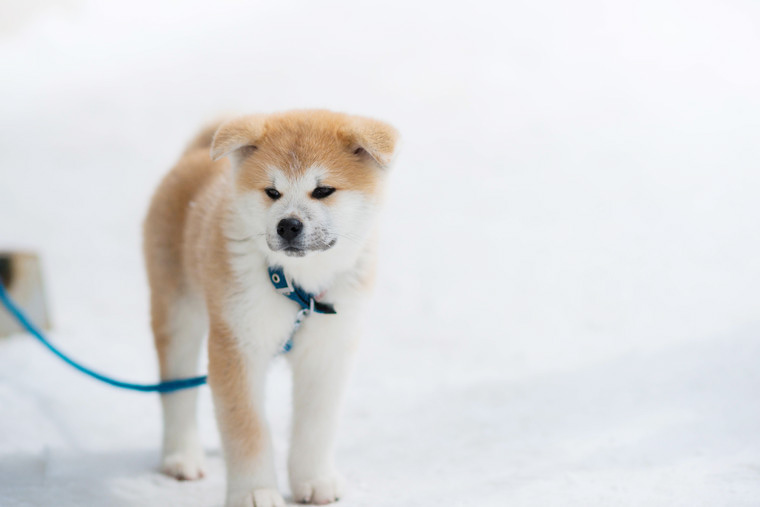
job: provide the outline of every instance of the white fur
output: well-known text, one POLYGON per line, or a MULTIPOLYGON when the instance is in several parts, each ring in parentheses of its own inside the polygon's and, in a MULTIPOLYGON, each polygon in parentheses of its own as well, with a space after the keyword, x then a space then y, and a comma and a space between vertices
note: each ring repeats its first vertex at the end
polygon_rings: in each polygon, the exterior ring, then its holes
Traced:
MULTIPOLYGON (((247 364, 254 410, 263 417, 264 407, 263 401, 267 368, 291 332, 299 306, 272 289, 266 269, 271 265, 282 265, 287 276, 309 292, 325 293, 324 300, 335 305, 337 315, 313 314, 307 318, 295 337, 293 349, 286 355, 293 369, 294 400, 292 443, 289 459, 290 484, 295 500, 322 503, 334 501, 343 494, 343 479, 335 468, 333 452, 339 407, 357 339, 356 322, 364 297, 356 282, 367 262, 369 253, 368 242, 373 228, 374 204, 359 192, 339 191, 330 197, 335 201, 329 207, 309 196, 325 172, 322 168, 312 167, 298 180, 289 180, 282 171, 272 168, 270 175, 282 197, 274 203, 267 202, 268 197, 260 192, 240 193, 233 199, 228 222, 224 226, 236 286, 225 305, 225 317, 238 341, 239 349, 247 364), (304 222, 304 234, 332 236, 338 240, 331 249, 307 253, 304 257, 291 257, 279 251, 272 251, 266 238, 276 232, 276 225, 283 217, 296 216, 304 222)), ((271 441, 265 427, 266 444, 260 454, 250 462, 228 462, 227 505, 279 506, 283 504, 281 496, 277 493, 271 441)))
POLYGON ((291 488, 295 501, 322 503, 333 501, 343 495, 343 478, 336 470, 333 456, 340 404, 349 372, 358 336, 356 326, 363 297, 350 284, 345 282, 331 289, 331 297, 341 302, 339 319, 334 315, 312 315, 303 325, 294 343, 294 347, 287 357, 293 370, 293 424, 288 468, 291 488))
POLYGON ((245 242, 237 244, 237 251, 261 254, 265 256, 266 265, 280 265, 306 290, 319 293, 327 288, 338 274, 355 269, 356 261, 367 246, 367 241, 373 231, 376 205, 363 194, 349 190, 339 190, 329 198, 334 202, 329 206, 309 196, 324 175, 324 169, 316 165, 307 169, 300 178, 292 181, 280 169, 270 168, 270 176, 276 188, 282 193, 282 197, 270 205, 268 197, 262 192, 247 192, 239 194, 233 202, 232 218, 228 226, 228 238, 249 239, 251 244, 245 242), (275 242, 272 238, 277 235, 276 228, 280 219, 297 216, 305 224, 303 233, 306 237, 325 235, 329 239, 336 239, 335 245, 328 250, 307 253, 305 257, 291 257, 280 251, 273 251, 269 245, 275 242))
MULTIPOLYGON (((162 469, 166 473, 176 478, 192 480, 202 477, 205 473, 204 453, 199 439, 196 420, 197 389, 190 389, 161 395, 161 399, 164 421, 162 469)), ((187 378, 197 375, 198 356, 204 335, 208 325, 202 298, 189 295, 176 302, 170 313, 168 331, 172 336, 166 356, 169 378, 187 378)))

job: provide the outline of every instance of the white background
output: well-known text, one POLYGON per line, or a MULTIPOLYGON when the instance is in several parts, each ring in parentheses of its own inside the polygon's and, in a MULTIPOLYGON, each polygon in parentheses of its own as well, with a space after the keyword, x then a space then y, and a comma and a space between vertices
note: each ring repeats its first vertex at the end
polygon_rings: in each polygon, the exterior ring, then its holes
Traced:
MULTIPOLYGON (((148 382, 157 378, 147 315, 147 290, 140 252, 140 226, 150 193, 200 124, 223 113, 319 107, 379 117, 397 125, 404 138, 384 214, 380 277, 342 421, 337 459, 351 486, 341 506, 750 506, 760 502, 760 5, 752 0, 640 1, 379 2, 55 2, 13 0, 0 7, 0 246, 36 248, 43 259, 56 343, 86 363, 125 379, 148 382)), ((223 467, 208 388, 201 389, 202 434, 211 456, 209 477, 197 483, 178 483, 157 473, 161 421, 156 396, 118 391, 80 376, 25 335, 0 339, 0 505, 220 505, 223 498, 223 467)), ((286 366, 279 360, 273 369, 268 402, 280 470, 284 466, 289 420, 289 381, 286 366)))

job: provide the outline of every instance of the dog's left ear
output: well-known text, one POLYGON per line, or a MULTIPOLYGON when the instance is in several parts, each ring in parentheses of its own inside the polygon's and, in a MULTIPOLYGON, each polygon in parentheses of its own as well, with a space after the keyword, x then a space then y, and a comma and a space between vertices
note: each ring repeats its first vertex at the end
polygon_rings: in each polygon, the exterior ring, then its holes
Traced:
POLYGON ((399 134, 397 130, 389 124, 373 119, 355 116, 350 119, 344 132, 350 143, 350 147, 356 155, 369 157, 382 167, 388 167, 392 163, 398 142, 399 134))
POLYGON ((247 147, 255 148, 258 141, 263 137, 265 130, 265 115, 249 115, 230 120, 219 126, 214 136, 210 152, 211 159, 215 161, 223 157, 231 154, 242 148, 247 147))

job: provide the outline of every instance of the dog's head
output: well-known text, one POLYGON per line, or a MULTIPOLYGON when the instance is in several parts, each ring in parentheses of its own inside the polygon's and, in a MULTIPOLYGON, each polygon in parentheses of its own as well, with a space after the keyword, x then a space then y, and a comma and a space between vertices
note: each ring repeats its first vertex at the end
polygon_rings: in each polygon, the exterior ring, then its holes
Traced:
POLYGON ((270 250, 273 256, 303 257, 315 252, 325 251, 343 243, 362 244, 370 232, 375 208, 381 194, 383 180, 394 153, 397 137, 397 131, 387 124, 371 119, 323 111, 297 111, 280 114, 244 116, 221 124, 215 135, 211 149, 212 160, 228 156, 233 167, 236 207, 244 224, 244 234, 256 238, 270 250))

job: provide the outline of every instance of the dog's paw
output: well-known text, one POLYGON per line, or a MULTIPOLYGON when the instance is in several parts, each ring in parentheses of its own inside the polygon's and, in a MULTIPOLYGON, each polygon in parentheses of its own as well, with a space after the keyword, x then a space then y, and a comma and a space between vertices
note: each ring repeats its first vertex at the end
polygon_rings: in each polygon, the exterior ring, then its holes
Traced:
POLYGON ((286 507, 284 499, 276 489, 260 488, 238 497, 228 498, 226 503, 226 507, 286 507))
POLYGON ((291 482, 291 487, 294 500, 303 503, 310 503, 320 505, 328 504, 338 500, 344 495, 345 482, 344 478, 338 473, 334 473, 327 476, 308 480, 295 480, 291 482))
POLYGON ((202 451, 198 452, 191 452, 186 451, 171 453, 164 456, 162 462, 162 472, 179 480, 197 480, 205 477, 205 460, 202 451))

